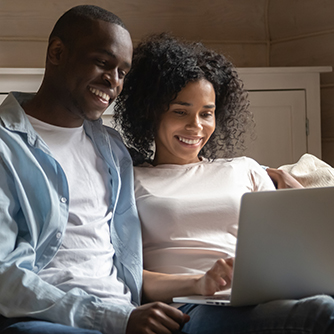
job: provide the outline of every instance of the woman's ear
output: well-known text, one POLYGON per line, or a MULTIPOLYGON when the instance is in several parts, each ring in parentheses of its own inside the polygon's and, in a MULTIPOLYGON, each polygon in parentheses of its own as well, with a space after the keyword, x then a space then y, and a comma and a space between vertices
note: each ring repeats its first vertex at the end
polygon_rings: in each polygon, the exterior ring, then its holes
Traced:
POLYGON ((50 63, 54 65, 58 65, 60 63, 65 51, 65 46, 61 39, 57 37, 53 37, 50 41, 48 46, 47 55, 47 59, 50 63))

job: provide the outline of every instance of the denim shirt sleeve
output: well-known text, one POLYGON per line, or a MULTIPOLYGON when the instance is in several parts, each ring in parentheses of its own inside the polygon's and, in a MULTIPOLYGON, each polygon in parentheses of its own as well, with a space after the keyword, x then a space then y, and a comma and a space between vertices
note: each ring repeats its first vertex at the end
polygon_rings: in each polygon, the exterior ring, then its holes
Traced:
MULTIPOLYGON (((0 128, 0 280, 0 314, 9 317, 30 317, 75 327, 99 330, 103 333, 125 333, 128 319, 135 306, 131 304, 118 305, 104 302, 95 296, 88 294, 81 289, 77 288, 64 292, 42 280, 38 275, 39 271, 50 261, 57 251, 61 243, 61 239, 66 227, 68 212, 68 191, 66 178, 59 164, 46 152, 41 143, 34 146, 26 145, 29 140, 29 133, 25 134, 7 130, 1 123, 0 128)), ((137 272, 141 272, 140 262, 136 262, 137 272)), ((0 123, 3 121, 0 107, 0 123)), ((135 212, 129 217, 136 218, 135 212)))

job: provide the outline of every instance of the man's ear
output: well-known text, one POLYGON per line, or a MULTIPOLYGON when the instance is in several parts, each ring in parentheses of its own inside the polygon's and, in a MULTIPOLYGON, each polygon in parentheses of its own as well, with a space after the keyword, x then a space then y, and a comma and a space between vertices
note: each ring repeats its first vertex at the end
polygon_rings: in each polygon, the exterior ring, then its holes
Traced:
POLYGON ((48 61, 54 65, 58 65, 61 61, 64 54, 66 48, 64 44, 61 40, 61 39, 57 37, 53 37, 50 41, 48 46, 47 55, 48 61))

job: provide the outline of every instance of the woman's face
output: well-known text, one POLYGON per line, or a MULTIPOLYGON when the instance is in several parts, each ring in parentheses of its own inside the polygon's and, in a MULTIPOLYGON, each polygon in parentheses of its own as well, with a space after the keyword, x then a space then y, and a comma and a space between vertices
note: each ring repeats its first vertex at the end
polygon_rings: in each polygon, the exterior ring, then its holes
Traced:
POLYGON ((200 151, 215 130, 215 92, 211 83, 204 79, 188 83, 179 93, 166 112, 162 114, 155 140, 156 148, 156 153, 153 161, 155 165, 162 164, 187 164, 199 161, 198 155, 200 151))

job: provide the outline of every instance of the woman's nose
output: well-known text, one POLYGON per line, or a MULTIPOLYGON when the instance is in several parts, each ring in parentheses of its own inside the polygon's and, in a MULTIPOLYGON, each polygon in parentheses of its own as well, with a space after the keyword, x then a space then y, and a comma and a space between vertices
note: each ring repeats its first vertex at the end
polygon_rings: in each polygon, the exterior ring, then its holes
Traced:
POLYGON ((192 117, 187 124, 186 128, 187 127, 189 129, 198 129, 202 128, 202 125, 198 116, 194 116, 196 117, 192 117))

